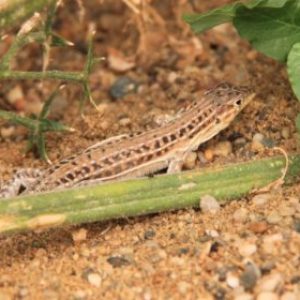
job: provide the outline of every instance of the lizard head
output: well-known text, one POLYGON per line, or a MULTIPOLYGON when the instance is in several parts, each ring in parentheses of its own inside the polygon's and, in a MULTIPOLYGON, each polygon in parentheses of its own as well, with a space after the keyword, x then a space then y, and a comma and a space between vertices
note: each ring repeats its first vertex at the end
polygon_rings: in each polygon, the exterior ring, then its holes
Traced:
POLYGON ((236 116, 255 96, 254 92, 249 87, 241 86, 237 87, 232 85, 228 83, 221 83, 213 89, 208 91, 204 94, 210 99, 211 104, 215 107, 216 115, 216 123, 220 123, 220 126, 224 125, 225 128, 236 116))

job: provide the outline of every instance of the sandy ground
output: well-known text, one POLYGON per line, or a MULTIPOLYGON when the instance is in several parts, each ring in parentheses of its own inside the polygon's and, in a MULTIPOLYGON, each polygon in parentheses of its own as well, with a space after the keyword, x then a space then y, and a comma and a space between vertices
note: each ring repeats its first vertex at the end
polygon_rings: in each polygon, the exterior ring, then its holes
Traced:
MULTIPOLYGON (((222 206, 214 213, 191 209, 123 220, 54 229, 43 232, 32 232, 1 237, 0 250, 0 299, 157 299, 272 299, 291 300, 300 299, 300 208, 298 184, 259 196, 239 199, 222 206)), ((75 43, 73 49, 52 49, 49 69, 75 70, 80 71, 83 66, 86 52, 86 33, 91 23, 96 28, 95 51, 97 57, 106 56, 107 61, 95 67, 90 77, 91 88, 99 111, 89 104, 85 105, 83 119, 79 111, 80 87, 68 84, 53 105, 50 117, 74 128, 75 132, 70 134, 54 133, 47 135, 47 147, 49 158, 54 162, 109 136, 153 128, 156 117, 165 114, 173 115, 199 92, 223 81, 255 87, 256 98, 228 129, 199 148, 196 161, 190 166, 198 168, 215 164, 225 164, 273 154, 262 149, 267 146, 280 146, 288 152, 296 152, 298 145, 294 121, 300 107, 291 91, 284 66, 258 53, 241 40, 230 24, 218 27, 198 37, 194 36, 180 20, 182 12, 194 10, 203 11, 227 2, 215 0, 205 4, 201 1, 193 8, 183 1, 172 5, 155 1, 145 10, 145 23, 122 2, 106 1, 90 1, 81 11, 71 0, 58 10, 54 30, 75 43), (126 94, 126 89, 134 86, 134 91, 126 94), (122 94, 120 98, 114 99, 112 93, 122 94), (81 13, 85 16, 79 24, 81 13)), ((24 156, 28 133, 23 128, 1 121, 0 170, 2 178, 9 179, 14 170, 23 167, 45 167, 46 163, 41 161, 31 152, 24 156)), ((27 114, 39 112, 42 102, 57 84, 52 82, 14 82, 2 83, 0 99, 1 109, 16 110, 27 114)), ((38 46, 32 45, 24 48, 15 61, 15 69, 39 70, 42 64, 41 50, 38 46)), ((13 37, 12 32, 9 39, 0 45, 0 53, 4 54, 13 37)))

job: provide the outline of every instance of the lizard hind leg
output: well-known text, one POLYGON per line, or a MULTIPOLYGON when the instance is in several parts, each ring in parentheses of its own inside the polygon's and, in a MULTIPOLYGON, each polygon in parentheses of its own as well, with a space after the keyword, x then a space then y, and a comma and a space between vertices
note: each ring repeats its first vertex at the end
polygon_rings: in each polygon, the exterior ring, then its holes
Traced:
POLYGON ((40 169, 26 168, 28 169, 21 169, 16 172, 11 180, 8 181, 5 185, 1 186, 0 193, 0 199, 2 200, 6 198, 14 197, 26 192, 36 181, 36 179, 42 175, 42 171, 38 170, 40 169))

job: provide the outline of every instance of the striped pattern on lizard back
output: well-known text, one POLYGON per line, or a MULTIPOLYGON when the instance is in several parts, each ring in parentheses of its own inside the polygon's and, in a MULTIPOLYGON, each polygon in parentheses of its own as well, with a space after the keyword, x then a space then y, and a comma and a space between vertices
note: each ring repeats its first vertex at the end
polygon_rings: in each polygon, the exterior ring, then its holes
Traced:
POLYGON ((45 170, 32 186, 30 186, 27 192, 35 191, 37 192, 51 190, 57 188, 65 188, 75 186, 81 183, 96 179, 103 181, 113 180, 123 178, 135 177, 147 175, 168 167, 171 161, 178 155, 185 154, 196 149, 199 145, 212 137, 228 126, 239 112, 254 96, 248 88, 236 88, 227 84, 222 84, 212 90, 208 91, 173 120, 161 127, 147 131, 143 133, 135 135, 122 136, 107 142, 102 142, 91 147, 78 154, 63 160, 51 167, 45 170))

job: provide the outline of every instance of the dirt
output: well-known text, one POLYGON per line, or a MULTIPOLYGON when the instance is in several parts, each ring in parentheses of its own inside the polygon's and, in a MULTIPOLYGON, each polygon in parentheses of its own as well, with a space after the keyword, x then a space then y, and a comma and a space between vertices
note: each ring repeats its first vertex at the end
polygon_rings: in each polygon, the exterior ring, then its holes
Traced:
MULTIPOLYGON (((155 121, 159 115, 173 115, 202 91, 224 81, 240 85, 250 85, 255 89, 256 97, 230 127, 198 149, 196 167, 230 163, 278 154, 264 146, 279 146, 289 153, 297 151, 298 147, 295 119, 300 107, 292 93, 284 66, 257 52, 246 42, 241 39, 230 24, 222 25, 196 37, 180 19, 182 12, 204 11, 231 1, 198 1, 194 8, 186 1, 170 1, 149 1, 141 15, 121 1, 90 1, 81 8, 72 1, 65 1, 57 12, 54 30, 76 45, 71 48, 52 48, 49 68, 81 72, 86 58, 86 38, 89 28, 95 28, 94 51, 96 57, 106 56, 107 60, 96 65, 90 77, 91 90, 98 109, 89 103, 84 104, 84 117, 80 113, 81 87, 68 83, 53 104, 50 117, 74 128, 75 133, 52 133, 47 135, 47 149, 50 160, 55 162, 102 139, 119 134, 144 130, 158 126, 155 121), (232 145, 227 155, 208 155, 224 140, 232 145), (131 92, 116 88, 124 96, 114 100, 111 94, 112 87, 121 77, 126 78, 118 84, 131 92), (263 146, 259 148, 253 141, 254 134, 263 134, 263 146)), ((32 232, 1 237, 0 250, 0 299, 133 299, 300 299, 299 251, 300 247, 300 214, 299 187, 295 185, 268 192, 259 199, 251 196, 222 205, 216 213, 202 212, 197 208, 102 223, 52 229, 42 232, 32 232)), ((47 163, 40 161, 32 151, 24 155, 28 136, 25 129, 1 120, 0 173, 4 180, 8 180, 16 169, 27 167, 46 167, 47 163)), ((14 110, 27 115, 40 111, 43 102, 58 82, 11 81, 1 84, 0 109, 14 110)), ((41 48, 30 44, 21 51, 14 62, 14 69, 29 70, 40 70, 43 62, 41 48)), ((1 56, 6 51, 14 36, 12 31, 0 48, 1 56)))

